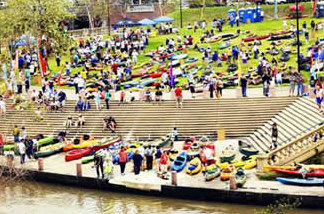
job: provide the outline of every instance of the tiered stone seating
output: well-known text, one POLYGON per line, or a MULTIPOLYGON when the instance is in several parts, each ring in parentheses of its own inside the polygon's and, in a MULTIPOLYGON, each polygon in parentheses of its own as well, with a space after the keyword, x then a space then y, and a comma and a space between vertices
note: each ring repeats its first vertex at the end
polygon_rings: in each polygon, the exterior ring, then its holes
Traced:
MULTIPOLYGON (((85 116, 86 124, 82 129, 73 127, 68 129, 68 137, 79 136, 85 134, 92 134, 97 138, 101 138, 112 134, 108 131, 102 131, 103 121, 104 115, 114 116, 118 123, 117 134, 125 138, 137 138, 145 140, 152 139, 167 135, 175 127, 177 127, 181 139, 189 136, 206 135, 214 139, 216 138, 217 130, 221 128, 225 129, 227 138, 235 138, 244 137, 254 133, 259 128, 268 121, 273 118, 289 105, 293 105, 292 112, 296 107, 303 111, 305 105, 311 102, 300 99, 285 97, 278 97, 276 98, 256 98, 234 99, 206 100, 199 99, 187 100, 184 101, 183 109, 176 109, 174 101, 165 101, 160 105, 136 101, 133 103, 120 105, 115 101, 111 101, 111 109, 107 110, 95 110, 93 105, 90 111, 80 112, 85 116)), ((56 112, 51 112, 45 113, 45 118, 44 122, 36 122, 34 119, 34 109, 20 111, 9 109, 7 111, 7 116, 0 124, 0 131, 10 136, 14 125, 25 126, 29 135, 32 136, 41 133, 45 135, 56 134, 60 131, 65 129, 63 123, 70 114, 76 120, 79 113, 74 111, 74 107, 75 101, 67 101, 66 113, 56 112)), ((279 123, 279 129, 282 127, 279 123)), ((284 114, 291 114, 287 112, 284 114)))

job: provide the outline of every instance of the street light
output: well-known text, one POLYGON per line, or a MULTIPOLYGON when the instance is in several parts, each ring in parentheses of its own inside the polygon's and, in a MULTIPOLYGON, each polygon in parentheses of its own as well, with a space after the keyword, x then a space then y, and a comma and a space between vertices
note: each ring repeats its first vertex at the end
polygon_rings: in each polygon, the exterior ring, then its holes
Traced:
POLYGON ((182 0, 180 0, 180 28, 183 28, 183 24, 182 13, 182 0))
POLYGON ((300 45, 299 30, 299 13, 298 0, 295 0, 296 6, 296 22, 297 26, 296 30, 297 38, 297 65, 298 73, 300 73, 300 45))

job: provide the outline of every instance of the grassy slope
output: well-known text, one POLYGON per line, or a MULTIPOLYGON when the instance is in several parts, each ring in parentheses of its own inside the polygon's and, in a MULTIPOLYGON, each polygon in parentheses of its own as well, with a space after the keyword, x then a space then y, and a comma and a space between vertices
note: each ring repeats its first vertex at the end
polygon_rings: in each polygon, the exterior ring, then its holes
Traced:
MULTIPOLYGON (((262 23, 242 24, 239 28, 232 28, 228 25, 225 25, 223 29, 223 33, 230 33, 234 32, 238 29, 242 31, 248 30, 258 35, 263 35, 272 32, 283 30, 282 23, 282 19, 274 20, 268 19, 262 23)), ((221 17, 226 18, 227 11, 230 7, 216 7, 212 8, 206 8, 205 16, 207 21, 211 20, 216 17, 221 17)), ((154 50, 161 44, 165 44, 165 38, 176 38, 176 35, 160 35, 154 38, 150 38, 149 45, 145 51, 154 50)), ((200 9, 184 9, 183 13, 184 23, 185 27, 189 22, 193 23, 194 21, 199 20, 199 13, 200 9)), ((184 29, 180 29, 180 35, 192 35, 194 38, 194 42, 198 42, 203 31, 199 30, 195 33, 191 30, 184 29)), ((199 60, 198 64, 201 65, 206 66, 201 60, 201 53, 193 50, 189 50, 189 57, 197 57, 199 60)), ((246 65, 242 65, 242 71, 246 73, 249 67, 255 67, 259 61, 252 59, 246 65)), ((272 17, 273 5, 264 5, 265 17, 272 17)), ((279 5, 278 7, 279 15, 282 16, 287 13, 289 5, 279 5)), ((297 57, 296 54, 291 54, 291 59, 286 63, 296 68, 296 61, 297 57)), ((53 57, 49 61, 51 69, 55 72, 60 71, 57 66, 53 57)), ((313 44, 317 37, 324 37, 324 31, 320 31, 310 39, 311 44, 313 44)), ((217 50, 220 43, 213 43, 211 44, 201 44, 200 47, 210 47, 217 50)), ((247 36, 243 34, 231 41, 231 45, 238 44, 242 38, 247 36)), ((261 51, 263 51, 269 46, 270 42, 268 41, 262 41, 261 51)), ((173 17, 177 20, 179 20, 179 11, 175 11, 168 15, 173 17)), ((227 65, 223 62, 223 67, 215 68, 216 72, 226 71, 227 65)), ((143 56, 139 56, 139 63, 148 62, 149 59, 143 56)), ((304 20, 310 25, 311 18, 305 18, 300 20, 300 26, 304 20)), ((307 46, 303 45, 301 48, 303 54, 306 55, 307 46)), ((64 55, 62 61, 63 62, 69 60, 69 55, 64 55)), ((306 4, 306 11, 310 12, 310 4, 306 4)), ((180 83, 182 84, 186 83, 186 79, 180 79, 180 83)), ((82 69, 78 68, 72 70, 75 73, 82 69)), ((309 73, 303 72, 303 75, 307 78, 309 73)), ((300 40, 304 41, 304 36, 302 35, 300 40)), ((210 22, 207 28, 207 29, 211 29, 210 22)), ((218 51, 221 53, 227 49, 218 51)), ((289 43, 286 40, 284 44, 289 43)), ((266 56, 270 59, 269 55, 266 56)))

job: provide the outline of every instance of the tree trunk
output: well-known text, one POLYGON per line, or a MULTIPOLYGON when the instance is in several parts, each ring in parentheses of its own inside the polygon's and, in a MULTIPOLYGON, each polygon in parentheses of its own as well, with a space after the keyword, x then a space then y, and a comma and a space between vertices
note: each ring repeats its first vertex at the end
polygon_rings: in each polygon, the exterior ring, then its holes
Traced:
POLYGON ((90 27, 90 29, 93 29, 93 24, 91 15, 89 11, 89 7, 87 5, 86 8, 89 21, 90 27))
POLYGON ((203 0, 202 3, 203 4, 202 7, 200 15, 200 20, 202 20, 204 16, 205 9, 206 5, 206 0, 203 0))

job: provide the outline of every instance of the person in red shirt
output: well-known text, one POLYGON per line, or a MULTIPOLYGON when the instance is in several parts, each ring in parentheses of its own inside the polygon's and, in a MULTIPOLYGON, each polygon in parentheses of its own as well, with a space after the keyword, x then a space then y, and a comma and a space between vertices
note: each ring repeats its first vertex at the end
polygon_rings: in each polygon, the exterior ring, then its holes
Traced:
POLYGON ((5 144, 4 139, 4 135, 0 133, 0 155, 3 155, 4 153, 4 142, 5 144))
POLYGON ((121 175, 125 175, 125 169, 127 161, 127 154, 124 147, 122 147, 119 153, 119 163, 121 171, 121 175))
POLYGON ((167 179, 167 175, 168 169, 169 159, 168 154, 166 150, 164 150, 162 156, 161 154, 160 163, 160 167, 162 175, 161 178, 163 179, 167 179))
POLYGON ((179 108, 179 104, 182 109, 182 89, 178 86, 175 90, 176 104, 177 108, 179 108))

